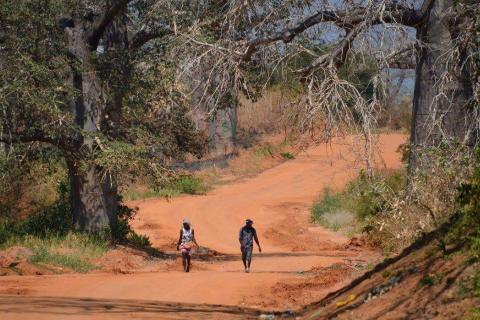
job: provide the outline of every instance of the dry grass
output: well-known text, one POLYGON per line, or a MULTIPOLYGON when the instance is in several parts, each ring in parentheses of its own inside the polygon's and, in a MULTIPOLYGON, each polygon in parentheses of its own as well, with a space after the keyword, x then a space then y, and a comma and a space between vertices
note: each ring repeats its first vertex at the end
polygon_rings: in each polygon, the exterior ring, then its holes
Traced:
POLYGON ((253 134, 274 133, 285 132, 288 128, 288 124, 285 119, 286 111, 291 103, 295 100, 295 92, 284 88, 271 88, 262 95, 257 101, 253 102, 243 97, 240 98, 240 107, 238 110, 238 126, 240 133, 253 134))

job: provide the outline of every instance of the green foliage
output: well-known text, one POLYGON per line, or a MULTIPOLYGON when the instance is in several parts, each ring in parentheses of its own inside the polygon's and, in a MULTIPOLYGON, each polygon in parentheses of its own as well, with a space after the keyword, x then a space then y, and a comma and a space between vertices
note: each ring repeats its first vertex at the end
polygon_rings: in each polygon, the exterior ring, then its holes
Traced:
POLYGON ((315 222, 320 222, 325 214, 336 211, 342 208, 342 204, 343 196, 341 193, 333 193, 330 188, 325 188, 322 193, 322 197, 319 202, 315 202, 311 209, 312 220, 315 222))
POLYGON ((448 241, 453 241, 457 243, 464 243, 468 244, 472 258, 477 261, 480 260, 480 215, 478 214, 480 211, 480 148, 477 148, 476 166, 469 183, 465 183, 460 186, 460 192, 458 198, 458 208, 457 213, 452 217, 455 219, 454 224, 447 237, 448 241))
POLYGON ((420 286, 418 287, 432 286, 436 285, 442 282, 443 279, 445 275, 442 273, 438 273, 434 274, 428 274, 421 278, 418 285, 420 286))
MULTIPOLYGON (((80 244, 90 239, 94 242, 100 241, 115 243, 127 243, 132 240, 138 247, 144 244, 149 246, 148 238, 144 236, 136 234, 129 224, 136 214, 136 209, 132 209, 124 205, 120 202, 117 214, 118 220, 116 224, 113 228, 100 235, 84 235, 75 233, 71 215, 69 197, 69 185, 67 181, 61 180, 58 186, 59 199, 51 205, 37 212, 29 214, 25 219, 13 218, 0 221, 0 245, 11 243, 21 239, 29 239, 27 243, 33 239, 50 243, 55 243, 64 238, 71 243, 70 239, 76 239, 68 234, 73 234, 81 240, 80 244)), ((65 259, 53 253, 45 251, 39 252, 39 259, 47 258, 56 259, 65 259)))
MULTIPOLYGON (((313 222, 318 223, 325 227, 334 231, 338 231, 341 229, 352 227, 355 218, 353 213, 351 200, 348 194, 341 192, 333 192, 330 188, 325 188, 319 201, 315 202, 311 209, 311 218, 313 222)), ((348 231, 353 233, 353 230, 348 231)))
POLYGON ((6 219, 0 220, 0 244, 6 242, 9 238, 17 236, 24 236, 31 235, 40 237, 55 236, 63 236, 73 230, 72 220, 70 212, 69 193, 68 184, 63 180, 58 187, 59 198, 58 201, 47 207, 40 210, 40 211, 29 214, 25 219, 21 219, 13 217, 6 219))
POLYGON ((433 286, 435 283, 434 279, 431 275, 427 275, 423 277, 422 277, 419 282, 419 287, 429 286, 433 286))
POLYGON ((137 210, 136 208, 131 208, 127 206, 121 204, 118 209, 117 214, 118 219, 116 224, 111 228, 110 232, 106 231, 104 237, 110 238, 114 243, 119 243, 126 242, 131 235, 135 233, 131 227, 130 223, 132 219, 133 220, 137 210))
POLYGON ((355 204, 355 211, 356 215, 361 221, 365 221, 373 217, 384 210, 388 204, 385 195, 390 192, 397 193, 405 188, 406 176, 403 171, 395 171, 391 172, 376 172, 371 178, 364 172, 360 172, 359 177, 347 186, 347 193, 353 196, 355 204))
POLYGON ((367 176, 365 172, 360 172, 359 176, 348 184, 343 191, 335 192, 328 188, 324 189, 322 196, 311 208, 311 217, 313 221, 336 231, 347 224, 352 224, 354 219, 363 227, 363 231, 368 232, 372 230, 371 226, 375 221, 375 216, 387 207, 388 203, 385 197, 386 191, 396 193, 403 189, 405 185, 405 174, 401 171, 395 171, 391 172, 377 172, 371 177, 367 176))
POLYGON ((279 154, 285 159, 290 160, 291 160, 295 159, 295 155, 290 152, 283 152, 279 154))
POLYGON ((131 233, 128 237, 128 242, 134 246, 137 247, 142 248, 146 248, 151 247, 151 243, 149 237, 145 235, 139 235, 136 233, 131 233))
POLYGON ((59 198, 58 185, 65 180, 66 172, 66 168, 62 161, 57 161, 57 153, 50 148, 45 147, 32 149, 22 145, 18 145, 13 148, 7 148, 8 155, 0 155, 0 222, 10 219, 15 219, 20 216, 44 210, 53 205, 59 198))
POLYGON ((174 184, 178 190, 182 193, 189 194, 205 194, 209 189, 209 188, 204 182, 201 178, 193 176, 183 176, 178 179, 174 184))
POLYGON ((56 203, 46 208, 41 212, 31 214, 23 221, 19 225, 19 229, 16 234, 24 234, 40 236, 45 236, 53 234, 58 235, 64 235, 73 230, 72 219, 70 211, 69 194, 69 186, 67 181, 64 180, 60 182, 58 187, 59 199, 56 203))

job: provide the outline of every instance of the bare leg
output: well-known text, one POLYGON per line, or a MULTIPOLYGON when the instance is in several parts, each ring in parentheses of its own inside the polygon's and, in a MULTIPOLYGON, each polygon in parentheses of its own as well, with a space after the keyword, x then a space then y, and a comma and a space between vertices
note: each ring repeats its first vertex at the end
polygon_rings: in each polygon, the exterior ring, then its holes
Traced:
POLYGON ((241 248, 242 258, 242 260, 245 270, 247 269, 247 263, 246 250, 243 248, 241 248))
POLYGON ((190 260, 191 262, 191 258, 190 254, 187 254, 187 258, 186 256, 187 261, 186 266, 187 264, 186 269, 186 270, 184 271, 189 272, 191 263, 190 260))
POLYGON ((186 273, 187 270, 187 255, 186 253, 182 253, 182 260, 183 268, 186 273))

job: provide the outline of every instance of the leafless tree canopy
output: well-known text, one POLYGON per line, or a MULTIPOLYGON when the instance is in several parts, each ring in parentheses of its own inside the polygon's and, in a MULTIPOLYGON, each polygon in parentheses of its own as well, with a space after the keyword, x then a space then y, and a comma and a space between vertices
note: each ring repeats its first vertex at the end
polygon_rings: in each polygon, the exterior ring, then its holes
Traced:
MULTIPOLYGON (((305 87, 305 98, 295 106, 298 124, 303 131, 320 126, 326 139, 346 128, 360 129, 366 140, 366 155, 372 150, 371 131, 375 126, 377 111, 386 92, 388 73, 395 69, 415 69, 415 84, 413 105, 412 146, 429 146, 454 141, 469 145, 476 144, 478 132, 478 114, 473 102, 478 92, 478 25, 475 19, 479 6, 478 1, 425 0, 421 3, 406 1, 248 1, 224 1, 219 3, 224 13, 209 20, 200 20, 190 28, 188 33, 178 33, 184 55, 189 61, 185 68, 215 56, 210 74, 226 79, 234 78, 236 87, 249 93, 252 78, 266 82, 274 71, 286 67, 301 80, 305 87), (377 72, 371 80, 373 95, 367 100, 353 84, 340 76, 338 71, 353 61, 373 63, 377 72), (290 62, 301 56, 308 62, 295 67, 290 62)), ((221 90, 217 77, 216 88, 221 90)))

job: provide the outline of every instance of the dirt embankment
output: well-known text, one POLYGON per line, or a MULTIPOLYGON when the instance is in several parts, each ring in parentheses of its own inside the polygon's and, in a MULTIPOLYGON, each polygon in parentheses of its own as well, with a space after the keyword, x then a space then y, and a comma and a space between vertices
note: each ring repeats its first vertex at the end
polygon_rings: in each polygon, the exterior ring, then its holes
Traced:
POLYGON ((375 269, 363 275, 338 291, 331 294, 322 300, 309 306, 304 318, 309 320, 332 319, 360 319, 364 320, 377 319, 478 319, 480 307, 480 297, 474 293, 475 279, 479 277, 478 272, 478 267, 468 262, 468 258, 461 252, 460 248, 451 248, 446 253, 441 251, 434 240, 425 245, 408 248, 400 255, 391 259, 393 263, 389 263, 389 258, 384 263, 377 265, 375 269))

